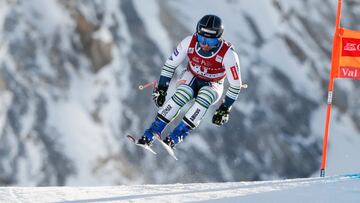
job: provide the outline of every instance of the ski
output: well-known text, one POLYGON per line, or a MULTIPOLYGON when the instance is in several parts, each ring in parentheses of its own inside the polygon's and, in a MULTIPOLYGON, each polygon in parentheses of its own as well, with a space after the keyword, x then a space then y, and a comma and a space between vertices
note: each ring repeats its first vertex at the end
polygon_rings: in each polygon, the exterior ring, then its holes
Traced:
POLYGON ((177 158, 175 153, 173 149, 165 143, 163 141, 158 135, 155 135, 155 138, 158 140, 168 153, 168 154, 176 160, 178 160, 178 158, 177 158))
POLYGON ((147 150, 156 155, 157 154, 150 146, 141 144, 138 144, 138 138, 137 140, 134 136, 130 135, 127 135, 127 138, 131 141, 137 146, 141 147, 147 150))

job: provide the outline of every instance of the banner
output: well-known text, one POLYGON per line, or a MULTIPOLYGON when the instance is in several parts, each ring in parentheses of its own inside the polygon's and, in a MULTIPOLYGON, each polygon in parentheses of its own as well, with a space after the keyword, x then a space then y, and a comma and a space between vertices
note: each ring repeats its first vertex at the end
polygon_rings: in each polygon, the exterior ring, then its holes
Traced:
POLYGON ((349 29, 340 28, 338 41, 339 39, 340 41, 340 50, 338 58, 339 62, 338 63, 338 68, 334 74, 335 79, 336 78, 346 78, 358 80, 360 79, 360 32, 358 31, 348 30, 349 29))

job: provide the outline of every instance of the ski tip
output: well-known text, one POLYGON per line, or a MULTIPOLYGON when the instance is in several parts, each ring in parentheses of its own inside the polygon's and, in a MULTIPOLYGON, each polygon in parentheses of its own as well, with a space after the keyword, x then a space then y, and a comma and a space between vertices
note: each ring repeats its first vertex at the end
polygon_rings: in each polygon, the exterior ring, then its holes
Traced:
POLYGON ((178 159, 175 154, 173 154, 169 153, 171 157, 175 159, 177 162, 178 160, 178 159))
POLYGON ((127 135, 126 137, 135 143, 136 143, 136 139, 132 136, 131 135, 127 135))

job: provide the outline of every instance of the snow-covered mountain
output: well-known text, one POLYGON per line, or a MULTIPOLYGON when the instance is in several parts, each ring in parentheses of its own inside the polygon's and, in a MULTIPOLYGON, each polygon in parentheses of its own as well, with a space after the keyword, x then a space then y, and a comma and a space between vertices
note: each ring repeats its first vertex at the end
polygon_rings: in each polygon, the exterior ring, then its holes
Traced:
POLYGON ((99 202, 148 202, 207 202, 222 203, 227 202, 256 203, 260 202, 275 203, 284 203, 288 202, 295 203, 311 202, 318 203, 358 203, 360 199, 359 186, 360 188, 360 178, 358 173, 351 175, 345 175, 322 178, 309 178, 285 180, 269 181, 238 182, 218 183, 165 184, 161 185, 127 185, 107 187, 0 187, 0 200, 3 202, 35 202, 33 203, 44 202, 80 203, 99 202))
MULTIPOLYGON (((331 48, 337 0, 314 0, 302 1, 272 0, 244 1, 236 0, 218 1, 214 0, 182 1, 148 0, 106 0, 77 1, 65 0, 1 0, 0 8, 0 185, 42 186, 47 185, 106 185, 136 183, 176 183, 254 180, 265 180, 281 178, 308 177, 319 173, 331 48), (137 86, 158 79, 162 65, 180 40, 194 32, 197 21, 204 15, 209 13, 217 14, 223 19, 225 26, 225 38, 232 42, 240 56, 243 81, 249 85, 248 90, 243 90, 231 113, 230 123, 220 128, 211 125, 210 119, 214 109, 210 109, 206 118, 187 140, 177 147, 179 161, 175 161, 158 145, 153 148, 160 153, 156 157, 129 144, 125 137, 127 133, 141 134, 151 122, 157 110, 152 103, 149 90, 139 91, 137 86)), ((359 151, 360 137, 359 82, 343 80, 336 82, 335 87, 327 170, 328 174, 356 172, 360 171, 360 163, 354 162, 359 151)), ((356 14, 360 8, 358 1, 344 1, 343 25, 353 29, 360 29, 359 18, 356 14)))

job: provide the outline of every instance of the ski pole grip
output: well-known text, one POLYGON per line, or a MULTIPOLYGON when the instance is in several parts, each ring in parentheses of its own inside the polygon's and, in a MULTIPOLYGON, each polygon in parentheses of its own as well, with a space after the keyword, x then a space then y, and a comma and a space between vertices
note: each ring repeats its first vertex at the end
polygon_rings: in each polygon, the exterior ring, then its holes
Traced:
POLYGON ((247 89, 248 87, 248 85, 247 84, 243 84, 242 83, 241 88, 247 89))

